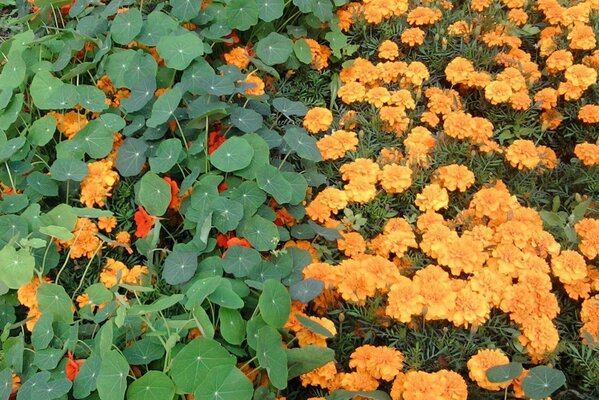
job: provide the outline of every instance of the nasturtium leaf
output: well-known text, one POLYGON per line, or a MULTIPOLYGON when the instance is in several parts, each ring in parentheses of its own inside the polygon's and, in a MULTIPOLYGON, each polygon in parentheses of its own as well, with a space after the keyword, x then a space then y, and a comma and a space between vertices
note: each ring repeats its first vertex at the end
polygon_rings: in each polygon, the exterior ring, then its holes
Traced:
POLYGON ((264 191, 260 189, 256 183, 252 181, 245 181, 233 190, 230 195, 231 199, 237 201, 243 205, 245 215, 250 215, 254 214, 266 199, 266 195, 264 191))
POLYGON ((334 360, 335 354, 333 349, 317 346, 310 345, 299 348, 287 349, 288 369, 288 379, 292 379, 302 374, 304 374, 322 366, 334 360))
POLYGON ((127 347, 122 351, 129 364, 134 365, 146 365, 163 357, 165 352, 165 350, 158 338, 146 336, 127 347))
POLYGON ((157 312, 165 310, 175 305, 183 300, 184 296, 183 294, 173 294, 169 296, 160 296, 157 300, 150 304, 138 304, 131 306, 128 310, 129 315, 140 315, 157 313, 157 312))
POLYGON ((0 89, 0 110, 4 110, 10 102, 12 98, 12 90, 8 89, 0 89))
POLYGON ((23 248, 16 250, 10 243, 0 250, 0 260, 4 260, 0 264, 0 281, 10 289, 18 289, 27 283, 32 279, 35 265, 35 259, 28 249, 23 248))
POLYGON ((76 88, 78 95, 78 103, 84 108, 89 111, 94 112, 99 112, 103 111, 108 108, 106 101, 105 103, 106 98, 103 92, 99 89, 94 86, 88 85, 80 85, 76 88))
POLYGON ((490 382, 495 383, 499 383, 506 382, 510 381, 519 377, 522 372, 523 368, 521 363, 515 362, 510 362, 509 364, 497 366, 489 369, 486 372, 487 377, 490 382))
POLYGON ((293 189, 290 183, 289 183, 278 169, 271 165, 266 165, 258 169, 256 176, 256 180, 259 188, 271 195, 276 200, 278 204, 285 204, 291 202, 293 189))
POLYGON ((125 177, 134 176, 140 173, 146 161, 146 153, 148 146, 143 140, 135 138, 126 138, 118 151, 115 166, 121 176, 125 177))
POLYGON ((306 196, 306 192, 308 188, 308 184, 306 180, 302 174, 295 172, 283 172, 282 174, 284 178, 291 186, 292 191, 291 194, 291 198, 289 201, 290 204, 295 205, 300 204, 304 200, 306 196))
POLYGON ((210 369, 194 392, 194 400, 251 400, 254 392, 253 385, 245 375, 245 374, 233 365, 223 365, 210 369))
POLYGON ((233 0, 227 4, 226 11, 226 20, 231 28, 241 31, 245 31, 258 23, 259 9, 257 4, 257 0, 233 0))
POLYGON ((58 181, 65 181, 69 180, 76 181, 82 181, 88 173, 88 168, 86 164, 82 161, 77 159, 71 158, 65 158, 61 159, 56 159, 50 168, 51 178, 58 181))
POLYGON ((257 0, 258 6, 259 16, 262 20, 266 22, 270 22, 275 20, 283 15, 285 4, 283 0, 257 0))
POLYGON ((70 298, 63 287, 59 285, 43 283, 37 290, 37 298, 40 310, 42 314, 46 313, 50 314, 55 322, 59 322, 72 323, 73 319, 72 308, 72 303, 70 298))
POLYGON ((227 308, 235 309, 239 309, 243 307, 244 303, 241 297, 232 289, 232 285, 229 281, 225 279, 220 281, 220 285, 208 296, 208 300, 211 302, 227 308))
POLYGON ((239 311, 222 307, 219 308, 220 325, 220 332, 223 338, 229 343, 235 345, 239 345, 245 340, 245 321, 242 317, 239 311))
POLYGON ((315 333, 326 338, 330 338, 334 337, 334 334, 320 324, 309 318, 302 315, 298 313, 294 316, 302 326, 315 333))
POLYGON ((217 228, 221 233, 226 233, 235 229, 244 216, 244 212, 243 205, 236 201, 225 198, 221 198, 213 204, 213 217, 212 222, 215 228, 217 228))
POLYGON ((157 99, 152 108, 151 117, 146 122, 147 126, 152 127, 156 127, 161 124, 167 122, 172 117, 173 117, 182 97, 182 93, 178 87, 173 87, 157 99))
POLYGON ((57 239, 66 241, 70 240, 74 237, 73 233, 64 227, 60 226, 48 225, 50 226, 44 226, 39 228, 39 232, 57 239))
POLYGON ((13 383, 12 372, 9 367, 0 371, 0 400, 9 400, 12 390, 13 383))
POLYGON ((64 352, 62 349, 49 348, 49 349, 36 350, 35 353, 33 362, 36 366, 42 370, 51 370, 55 368, 61 360, 63 358, 64 352))
POLYGON ((169 0, 172 8, 171 12, 173 16, 183 21, 187 21, 192 19, 196 17, 199 13, 201 7, 202 1, 200 0, 169 0))
POLYGON ((19 136, 20 137, 13 138, 7 141, 2 145, 0 145, 0 162, 4 162, 8 160, 24 146, 27 140, 23 137, 19 136))
POLYGON ((66 85, 59 79, 55 77, 48 71, 41 71, 36 73, 29 87, 31 95, 34 105, 40 109, 45 110, 61 108, 50 99, 57 93, 66 85))
POLYGON ((24 383, 19 390, 17 397, 18 400, 33 400, 42 398, 44 399, 51 400, 60 398, 68 393, 72 386, 70 381, 64 377, 58 379, 50 380, 52 376, 49 371, 43 371, 36 374, 24 383))
POLYGON ((299 61, 305 64, 310 64, 312 61, 312 55, 311 50, 308 44, 304 38, 302 38, 293 43, 293 49, 294 53, 299 61))
POLYGON ((113 41, 118 44, 125 45, 133 41, 133 40, 141 31, 143 23, 142 15, 139 9, 135 8, 130 8, 127 12, 117 14, 112 23, 110 31, 113 41))
POLYGON ((108 131, 115 132, 122 130, 126 125, 126 121, 120 116, 114 113, 104 113, 96 120, 108 130, 108 131))
POLYGON ((0 130, 8 130, 12 124, 16 121, 23 107, 24 95, 20 93, 14 95, 7 108, 0 112, 0 130))
POLYGON ((193 277, 196 271, 198 263, 196 253, 174 250, 166 257, 163 268, 162 277, 168 284, 175 285, 185 283, 193 277))
POLYGON ((249 241, 256 250, 261 251, 266 251, 275 249, 279 242, 280 238, 277 226, 272 222, 258 215, 254 215, 243 222, 241 229, 241 235, 249 241))
POLYGON ((151 216, 160 216, 165 213, 171 200, 170 185, 163 179, 153 172, 148 172, 140 179, 139 196, 139 202, 151 216))
MULTIPOLYGON (((347 36, 342 33, 342 32, 338 30, 328 32, 325 36, 325 39, 328 40, 332 51, 335 56, 341 57, 341 51, 347 44, 347 36)), ((329 2, 329 0, 317 0, 324 2, 329 2)))
POLYGON ((111 301, 113 298, 113 292, 108 289, 101 283, 97 283, 91 285, 86 288, 85 293, 88 295, 90 303, 96 305, 100 305, 105 302, 111 301))
POLYGON ((162 372, 153 370, 148 372, 140 378, 131 383, 127 391, 127 400, 172 400, 175 394, 175 386, 169 377, 162 372))
POLYGON ((380 390, 366 391, 355 391, 343 390, 339 389, 332 392, 327 398, 329 400, 349 400, 353 399, 357 397, 375 400, 391 400, 391 397, 385 392, 380 390))
POLYGON ((27 70, 27 66, 19 53, 12 53, 6 61, 0 74, 0 89, 13 89, 19 87, 25 78, 25 74, 27 70))
POLYGON ((282 343, 282 338, 278 331, 271 326, 264 326, 257 333, 257 344, 256 353, 260 367, 266 369, 270 380, 274 387, 281 390, 286 389, 288 379, 287 354, 282 343))
POLYGON ((193 393, 200 383, 210 372, 221 366, 227 366, 234 367, 236 359, 224 348, 217 342, 211 339, 204 337, 200 337, 191 341, 181 349, 173 359, 169 373, 175 384, 177 393, 193 393))
POLYGON ((177 162, 182 149, 182 145, 180 139, 172 138, 161 141, 154 156, 149 158, 150 167, 153 172, 158 173, 164 173, 169 171, 177 162))
POLYGON ((178 36, 165 36, 161 38, 156 48, 160 56, 164 59, 167 66, 177 70, 183 70, 187 68, 193 60, 200 56, 204 53, 203 41, 195 33, 189 32, 178 36))
POLYGON ((129 86, 130 90, 130 94, 128 97, 121 100, 121 107, 125 112, 130 113, 140 110, 153 98, 156 87, 156 81, 155 76, 150 76, 144 75, 129 86))
POLYGON ((122 51, 114 52, 107 56, 106 61, 105 70, 115 87, 126 87, 125 76, 132 62, 134 57, 136 57, 136 51, 131 49, 122 51))
POLYGON ((269 325, 275 328, 280 328, 285 324, 291 311, 291 300, 287 290, 281 283, 275 280, 267 280, 263 286, 263 291, 259 298, 258 306, 263 320, 269 325))
POLYGON ((235 92, 235 81, 228 76, 217 75, 213 72, 208 73, 204 73, 193 78, 193 81, 197 90, 202 90, 208 94, 216 96, 222 96, 229 95, 235 92))
MULTIPOLYGON (((293 43, 289 37, 273 32, 258 42, 255 48, 256 55, 267 65, 273 65, 282 64, 286 62, 293 51, 293 43)), ((266 0, 256 0, 259 1, 268 1, 266 0)))
POLYGON ((525 396, 534 399, 541 399, 549 396, 567 382, 563 372, 546 366, 538 366, 529 370, 527 375, 522 382, 522 386, 525 396))
POLYGON ((223 259, 223 269, 228 273, 233 274, 236 278, 246 277, 250 275, 254 269, 258 266, 262 259, 259 253, 254 249, 248 248, 241 246, 233 246, 228 249, 223 259))
POLYGON ((251 133, 243 135, 243 138, 251 145, 254 150, 254 155, 250 164, 242 170, 236 171, 235 175, 239 176, 245 179, 255 181, 257 172, 262 166, 269 164, 270 160, 270 152, 268 144, 261 136, 255 133, 251 133))
POLYGON ((330 0, 311 0, 312 4, 312 12, 323 22, 330 21, 333 17, 333 6, 330 0))
POLYGON ((50 343, 54 337, 54 332, 52 324, 53 320, 52 315, 47 313, 48 314, 42 314, 38 321, 36 323, 33 329, 31 337, 31 342, 35 349, 40 350, 46 348, 50 343))
POLYGON ((315 298, 321 293, 324 288, 324 284, 321 280, 309 278, 301 281, 294 284, 289 287, 289 291, 290 295, 293 300, 297 300, 304 304, 306 304, 315 298))
POLYGON ((73 396, 77 399, 83 399, 88 397, 92 391, 96 391, 96 384, 98 375, 100 371, 101 362, 101 358, 95 354, 87 358, 73 382, 73 396))
POLYGON ((214 167, 224 172, 230 172, 242 169, 248 166, 250 163, 254 154, 254 150, 248 142, 241 137, 234 136, 225 141, 223 144, 210 155, 210 161, 214 167))
POLYGON ((11 214, 16 213, 22 210, 27 207, 29 203, 29 197, 25 194, 4 194, 2 200, 0 200, 0 212, 7 214, 11 214))
POLYGON ((113 131, 106 126, 106 123, 101 120, 92 120, 71 140, 76 145, 77 145, 91 157, 96 159, 100 159, 106 157, 112 149, 114 140, 113 131))
POLYGON ((260 114, 253 110, 240 107, 236 106, 230 110, 230 120, 233 125, 245 133, 255 132, 263 126, 263 118, 260 114))
POLYGON ((185 294, 188 300, 186 304, 186 308, 190 309, 197 306, 200 306, 205 299, 211 294, 220 286, 222 279, 220 276, 211 276, 204 278, 200 279, 194 282, 192 286, 188 288, 185 294))
MULTIPOLYGON (((16 321, 15 308, 10 305, 4 304, 0 304, 0 326, 4 326, 8 323, 12 324, 16 321)), ((0 393, 1 391, 1 385, 0 383, 0 393)), ((5 289, 8 290, 8 288, 5 289)))
POLYGON ((49 115, 43 117, 36 120, 31 126, 27 135, 30 143, 36 146, 43 146, 49 142, 52 138, 55 132, 56 128, 56 119, 49 115))
POLYGON ((322 160, 322 156, 316 144, 316 139, 312 136, 308 135, 306 131, 302 128, 296 127, 288 127, 284 136, 283 139, 290 149, 294 150, 301 158, 317 162, 322 160))
POLYGON ((105 353, 103 353, 99 372, 96 383, 99 396, 101 400, 120 400, 124 399, 125 393, 127 386, 127 378, 129 370, 129 365, 124 357, 116 350, 110 350, 105 353))
POLYGON ((272 103, 274 108, 278 111, 288 116, 303 116, 307 113, 308 109, 303 103, 290 100, 282 97, 274 99, 272 103))
MULTIPOLYGON (((178 28, 178 25, 176 21, 168 15, 159 10, 155 10, 148 15, 147 18, 137 39, 138 41, 147 46, 156 46, 161 38, 169 34, 178 28)), ((172 0, 170 5, 173 5, 172 0)))

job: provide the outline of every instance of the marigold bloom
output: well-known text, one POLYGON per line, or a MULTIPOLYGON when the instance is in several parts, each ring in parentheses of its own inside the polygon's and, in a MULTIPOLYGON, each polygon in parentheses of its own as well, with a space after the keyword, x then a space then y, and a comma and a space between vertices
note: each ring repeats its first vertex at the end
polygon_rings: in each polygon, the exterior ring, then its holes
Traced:
POLYGON ((580 281, 587 277, 587 268, 586 263, 582 255, 575 251, 569 250, 563 250, 559 256, 551 258, 552 273, 563 283, 568 284, 572 284, 578 281, 580 281))
POLYGON ((247 51, 244 47, 237 47, 224 54, 224 58, 226 63, 230 65, 234 65, 241 70, 245 69, 249 65, 250 61, 249 59, 249 55, 247 51))
POLYGON ((118 173, 113 168, 113 162, 107 159, 96 161, 88 164, 88 173, 81 183, 81 188, 80 201, 88 207, 93 207, 96 205, 104 207, 106 198, 112 196, 112 190, 118 182, 120 178, 118 173))
POLYGON ((328 65, 328 60, 332 53, 331 49, 326 46, 320 44, 313 39, 309 38, 304 38, 305 41, 309 46, 312 58, 311 61, 311 66, 315 69, 319 71, 327 67, 328 65))
POLYGON ((404 355, 396 349, 390 347, 382 346, 363 345, 354 350, 350 357, 349 366, 356 369, 358 372, 362 372, 371 376, 375 379, 381 379, 387 381, 392 381, 403 368, 404 362, 404 355))
POLYGON ((105 232, 109 233, 116 227, 117 223, 117 219, 113 216, 109 217, 99 217, 98 220, 98 228, 105 231, 105 232))
POLYGON ((421 193, 416 196, 415 205, 422 211, 432 210, 436 211, 443 208, 447 207, 449 203, 449 199, 448 194, 446 189, 442 187, 437 184, 433 183, 425 186, 421 193))
POLYGON ((407 18, 407 22, 412 25, 420 26, 425 25, 432 24, 439 20, 442 16, 441 11, 437 9, 419 6, 415 8, 408 14, 407 18))
POLYGON ((469 60, 462 57, 457 57, 448 63, 445 69, 446 79, 453 84, 457 84, 467 82, 469 79, 471 74, 475 71, 473 63, 469 60))
POLYGON ((540 164, 540 158, 537 149, 532 141, 520 139, 515 141, 507 148, 505 156, 508 162, 514 167, 520 169, 534 169, 540 164))
POLYGON ((333 121, 333 116, 330 110, 322 107, 316 107, 309 110, 306 114, 303 121, 303 127, 311 133, 315 134, 320 132, 325 131, 330 127, 333 121))
POLYGON ((385 40, 379 45, 378 52, 378 58, 386 60, 392 60, 396 59, 399 55, 399 49, 396 43, 390 40, 385 40))
POLYGON ((77 259, 83 257, 92 258, 99 250, 103 242, 97 237, 98 228, 89 218, 78 218, 74 229, 72 232, 74 236, 68 241, 60 241, 61 245, 70 249, 70 259, 77 259))
POLYGON ((595 34, 592 27, 588 25, 581 23, 576 23, 567 36, 567 37, 570 42, 569 47, 575 50, 593 50, 596 46, 597 43, 595 38, 595 34))
POLYGON ((501 350, 495 349, 481 349, 467 361, 467 365, 470 378, 476 382, 481 388, 493 391, 497 391, 508 386, 512 382, 493 383, 488 380, 486 373, 488 369, 498 366, 509 364, 510 360, 501 350))
MULTIPOLYGON (((326 342, 327 338, 320 334, 314 332, 302 326, 296 332, 296 336, 298 340, 300 347, 311 345, 322 347, 328 346, 326 342)), ((321 318, 310 316, 303 315, 307 318, 313 322, 319 325, 329 332, 331 335, 335 335, 337 332, 335 325, 332 321, 326 318, 321 318)))
POLYGON ((485 88, 485 98, 491 102, 492 105, 508 102, 513 93, 512 89, 508 83, 504 81, 493 81, 488 84, 485 88))
POLYGON ((588 124, 599 123, 599 105, 588 104, 583 106, 579 110, 578 115, 578 119, 588 124))
POLYGON ((546 61, 546 65, 547 71, 551 74, 556 74, 561 71, 564 71, 568 68, 573 65, 573 56, 571 52, 567 50, 559 50, 554 52, 548 57, 546 61))
POLYGON ((402 33, 400 37, 402 43, 412 47, 423 44, 425 38, 426 32, 419 28, 409 28, 402 33))
POLYGON ((452 164, 444 166, 438 168, 436 172, 436 176, 435 180, 443 187, 450 191, 458 190, 462 192, 466 191, 475 181, 475 176, 467 167, 463 165, 452 164))
POLYGON ((248 75, 243 82, 249 86, 244 92, 249 95, 256 96, 260 96, 264 94, 265 83, 259 76, 255 75, 248 75))
POLYGON ((599 145, 590 143, 582 143, 576 145, 574 151, 575 155, 579 158, 584 165, 588 167, 599 165, 599 145))
POLYGON ((356 102, 360 102, 364 101, 366 94, 366 90, 363 84, 356 82, 348 82, 339 88, 337 95, 344 103, 349 104, 356 102))
POLYGON ((409 167, 395 164, 387 164, 382 169, 380 173, 380 182, 381 186, 387 193, 394 194, 400 193, 410 188, 412 181, 412 171, 409 167))
POLYGON ((576 232, 580 236, 579 250, 584 256, 591 260, 595 259, 599 254, 599 219, 588 218, 584 218, 574 225, 576 232))
POLYGON ((340 250, 348 257, 355 257, 362 254, 366 251, 366 243, 363 237, 357 232, 349 232, 347 233, 342 233, 342 238, 337 240, 337 245, 340 250))
POLYGON ((392 284, 388 293, 388 304, 385 311, 387 315, 403 323, 409 323, 412 319, 413 316, 421 315, 423 311, 424 301, 423 297, 418 292, 416 287, 410 279, 402 276, 392 284))
POLYGON ((80 113, 76 111, 70 111, 64 114, 57 113, 57 112, 52 111, 47 114, 52 116, 56 120, 57 126, 58 131, 62 134, 69 139, 71 139, 88 124, 88 120, 85 115, 80 113))
POLYGON ((343 158, 348 151, 355 151, 359 142, 356 133, 350 131, 336 130, 331 135, 327 135, 318 140, 316 144, 324 160, 337 160, 335 159, 343 158))

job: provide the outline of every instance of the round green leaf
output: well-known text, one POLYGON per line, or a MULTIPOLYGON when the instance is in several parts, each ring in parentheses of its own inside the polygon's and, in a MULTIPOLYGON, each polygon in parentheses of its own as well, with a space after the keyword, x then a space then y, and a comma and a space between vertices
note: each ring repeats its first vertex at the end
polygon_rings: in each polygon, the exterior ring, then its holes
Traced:
POLYGON ((32 125, 29 131, 27 136, 32 145, 39 146, 43 146, 49 142, 52 138, 55 132, 56 128, 56 121, 54 117, 48 115, 36 120, 32 125))
POLYGON ((47 313, 52 315, 55 322, 62 321, 70 324, 73 320, 72 309, 72 303, 70 298, 62 286, 54 284, 43 284, 38 288, 37 295, 40 310, 42 314, 47 313))
POLYGON ((93 112, 99 112, 103 111, 109 107, 105 102, 106 98, 103 92, 94 86, 88 85, 77 85, 78 103, 87 110, 93 112))
POLYGON ((195 400, 251 400, 254 392, 252 384, 242 371, 231 365, 229 366, 221 366, 213 368, 208 372, 203 380, 194 392, 194 396, 195 400))
POLYGON ((243 205, 245 215, 250 215, 254 214, 267 198, 265 192, 258 187, 255 182, 249 181, 245 181, 233 190, 230 195, 231 199, 235 200, 243 205))
POLYGON ((214 167, 224 172, 230 172, 242 169, 248 166, 250 163, 254 154, 254 150, 248 142, 242 138, 234 136, 225 141, 220 147, 211 154, 210 161, 214 167))
POLYGON ((152 108, 151 117, 146 122, 147 126, 151 127, 155 127, 168 121, 174 114, 182 98, 182 93, 178 87, 173 87, 157 99, 152 108))
POLYGON ((135 138, 126 138, 118 151, 115 166, 121 176, 125 177, 134 176, 140 173, 146 161, 146 153, 148 146, 143 140, 135 138))
POLYGON ((165 213, 171 200, 170 185, 163 179, 154 173, 152 172, 148 172, 140 179, 139 196, 139 201, 149 214, 155 216, 160 216, 165 213))
POLYGON ((258 170, 256 176, 256 180, 259 187, 271 195, 276 200, 278 204, 282 204, 289 203, 292 197, 293 189, 290 183, 289 183, 278 169, 271 165, 265 165, 258 170))
POLYGON ((266 251, 275 249, 280 240, 279 232, 277 226, 272 222, 258 215, 254 215, 244 223, 241 229, 241 235, 249 241, 256 250, 261 251, 266 251))
POLYGON ((123 400, 124 398, 127 386, 127 378, 129 371, 129 365, 126 360, 118 350, 110 350, 103 353, 99 372, 96 383, 99 396, 101 400, 123 400))
POLYGON ((246 133, 256 132, 258 130, 263 127, 263 118, 260 114, 253 110, 244 108, 238 106, 231 109, 230 114, 230 120, 232 124, 243 132, 246 133))
POLYGON ((157 150, 154 156, 149 158, 150 167, 153 172, 160 173, 168 172, 177 162, 182 149, 182 145, 180 139, 172 138, 160 142, 157 150))
POLYGON ((263 291, 260 296, 258 306, 263 320, 269 325, 275 328, 280 328, 285 324, 291 311, 291 299, 284 285, 275 280, 267 280, 263 286, 263 291))
POLYGON ((177 70, 183 70, 187 68, 193 60, 203 54, 203 42, 195 33, 189 32, 178 36, 165 36, 161 38, 157 46, 157 50, 160 56, 164 59, 167 66, 177 70))
POLYGON ((169 254, 165 260, 162 274, 162 278, 169 284, 176 285, 184 283, 191 279, 195 273, 198 265, 197 257, 196 253, 175 250, 169 254))
POLYGON ((283 15, 285 4, 283 0, 257 0, 258 4, 259 18, 266 22, 270 22, 275 20, 283 15))
MULTIPOLYGON (((255 49, 257 55, 262 61, 268 65, 273 65, 282 64, 286 62, 293 51, 293 42, 287 37, 275 32, 273 32, 258 42, 255 49)), ((261 2, 265 0, 257 0, 261 2)))
POLYGON ((83 399, 88 397, 92 391, 96 390, 97 377, 100 370, 101 361, 100 357, 96 355, 92 355, 91 357, 87 358, 76 377, 73 383, 73 396, 77 399, 83 399))
POLYGON ((227 280, 221 280, 220 285, 207 297, 211 302, 227 308, 234 309, 239 309, 243 307, 244 303, 240 296, 232 289, 231 283, 227 280))
POLYGON ((238 278, 249 276, 252 272, 260 263, 262 259, 258 251, 241 246, 233 246, 228 249, 223 259, 223 269, 228 273, 232 274, 238 278))
POLYGON ((509 364, 497 366, 489 369, 486 372, 487 377, 491 383, 499 383, 506 382, 510 381, 519 377, 522 372, 523 368, 521 363, 515 362, 510 362, 509 364))
POLYGON ((306 304, 315 298, 321 293, 324 288, 324 284, 321 280, 315 279, 305 279, 290 286, 289 291, 290 295, 293 300, 297 300, 304 304, 306 304))
POLYGON ((233 0, 226 6, 226 20, 231 28, 241 31, 245 31, 257 24, 258 20, 259 10, 256 0, 233 0))
POLYGON ((240 345, 245 338, 245 321, 242 317, 239 311, 222 307, 219 309, 220 325, 220 332, 224 339, 229 343, 235 345, 240 345))
POLYGON ((236 359, 216 341, 205 337, 201 337, 193 340, 180 350, 172 361, 171 368, 169 373, 175 384, 178 393, 193 393, 200 382, 218 367, 234 367, 236 359))
POLYGON ((303 103, 290 100, 286 98, 277 98, 273 100, 273 107, 278 111, 288 116, 303 116, 307 113, 308 109, 303 103))
POLYGON ((308 135, 306 131, 302 128, 296 127, 291 127, 287 129, 283 139, 288 146, 298 154, 301 158, 315 162, 322 161, 322 156, 316 144, 316 139, 312 136, 308 135))
POLYGON ((200 11, 202 0, 170 0, 171 7, 172 7, 171 11, 172 15, 179 19, 183 21, 188 21, 196 17, 200 11))
POLYGON ((123 353, 128 362, 132 365, 146 365, 163 357, 165 353, 165 349, 158 338, 146 336, 132 345, 124 349, 123 353))
POLYGON ((114 140, 113 131, 109 128, 104 120, 97 119, 90 122, 73 138, 71 142, 87 153, 91 158, 100 159, 106 157, 112 149, 114 140))
POLYGON ((308 44, 305 39, 302 38, 298 40, 293 44, 293 50, 298 60, 305 64, 310 64, 312 61, 312 55, 311 50, 308 44))
POLYGON ((282 344, 282 340, 281 336, 276 329, 270 326, 265 326, 260 329, 257 334, 257 344, 256 353, 260 367, 266 369, 271 382, 275 388, 282 390, 286 388, 288 379, 287 354, 282 344))
POLYGON ((212 223, 220 232, 225 233, 234 230, 242 219, 244 214, 243 205, 236 201, 225 198, 221 198, 213 204, 213 216, 212 223))
POLYGON ((117 14, 112 23, 110 31, 111 31, 111 36, 114 42, 122 45, 126 45, 132 41, 141 31, 143 23, 142 15, 139 9, 135 8, 130 8, 129 10, 123 13, 117 14))
POLYGON ((35 258, 25 249, 16 250, 12 245, 6 245, 0 252, 0 260, 4 260, 0 264, 0 281, 4 283, 9 289, 17 289, 27 283, 32 279, 35 265, 35 258))
POLYGON ((566 379, 564 373, 558 370, 545 366, 538 366, 529 370, 528 375, 522 380, 522 387, 526 396, 535 399, 546 398, 566 383, 566 379))
POLYGON ((162 372, 158 371, 149 371, 142 377, 132 382, 127 391, 127 399, 132 400, 172 400, 175 394, 175 387, 171 379, 162 372))
POLYGON ((48 71, 39 71, 33 78, 29 87, 31 96, 34 104, 40 109, 44 110, 55 109, 59 109, 60 105, 56 103, 53 99, 57 92, 61 90, 65 84, 60 79, 56 78, 48 71))
POLYGON ((299 204, 305 199, 308 186, 308 184, 306 180, 302 174, 295 172, 283 172, 282 174, 284 178, 290 185, 292 190, 291 197, 289 201, 290 204, 295 205, 299 204))

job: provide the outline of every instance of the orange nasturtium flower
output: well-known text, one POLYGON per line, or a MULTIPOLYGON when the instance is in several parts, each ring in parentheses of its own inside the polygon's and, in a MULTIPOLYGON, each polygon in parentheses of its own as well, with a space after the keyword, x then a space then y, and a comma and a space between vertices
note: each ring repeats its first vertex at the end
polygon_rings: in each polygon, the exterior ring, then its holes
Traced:
POLYGON ((67 354, 68 361, 65 367, 65 372, 67 377, 70 381, 74 381, 79 372, 81 367, 82 367, 86 360, 84 359, 75 359, 69 351, 67 354))
POLYGON ((154 225, 156 220, 156 217, 149 215, 145 209, 141 206, 139 206, 137 211, 134 216, 135 224, 136 222, 137 229, 134 235, 139 238, 144 238, 147 236, 154 225))

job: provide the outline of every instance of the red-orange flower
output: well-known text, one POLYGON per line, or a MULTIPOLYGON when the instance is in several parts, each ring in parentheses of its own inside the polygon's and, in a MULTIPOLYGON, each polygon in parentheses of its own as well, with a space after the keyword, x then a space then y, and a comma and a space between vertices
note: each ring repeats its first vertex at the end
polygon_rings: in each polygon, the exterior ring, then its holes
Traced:
POLYGON ((84 359, 75 359, 70 352, 67 352, 68 361, 65 367, 65 372, 67 377, 70 381, 74 381, 81 368, 86 360, 84 359))
POLYGON ((137 229, 134 235, 139 238, 145 238, 149 233, 155 223, 156 218, 148 214, 146 210, 141 206, 139 206, 137 211, 135 214, 134 218, 137 228, 137 229))
POLYGON ((216 132, 212 132, 209 134, 208 143, 208 154, 211 154, 223 144, 226 140, 219 131, 214 131, 216 132))
POLYGON ((171 196, 171 200, 169 204, 168 208, 174 210, 178 210, 180 206, 181 202, 181 198, 178 195, 179 191, 179 188, 177 182, 173 180, 169 177, 163 177, 164 181, 168 183, 170 186, 171 196))

